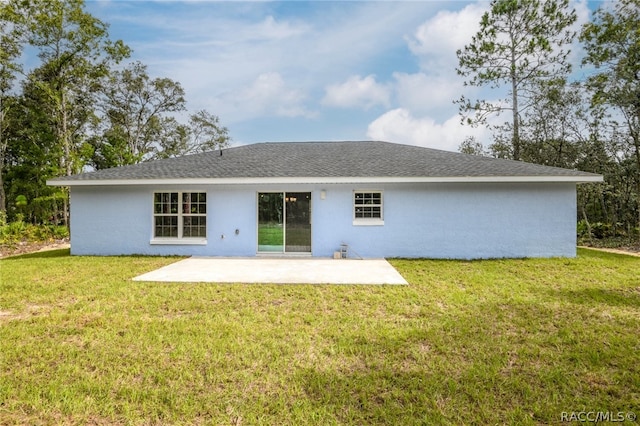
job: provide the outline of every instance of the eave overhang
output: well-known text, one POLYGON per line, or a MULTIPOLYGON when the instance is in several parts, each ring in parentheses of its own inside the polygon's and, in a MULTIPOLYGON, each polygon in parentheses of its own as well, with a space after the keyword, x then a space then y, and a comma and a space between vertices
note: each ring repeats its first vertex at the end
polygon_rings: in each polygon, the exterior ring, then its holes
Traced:
POLYGON ((602 175, 564 176, 544 175, 546 176, 469 176, 415 177, 252 177, 230 178, 176 178, 132 179, 88 179, 80 180, 59 178, 47 181, 48 186, 135 186, 192 185, 249 185, 272 184, 355 184, 432 183, 579 183, 603 182, 602 175))

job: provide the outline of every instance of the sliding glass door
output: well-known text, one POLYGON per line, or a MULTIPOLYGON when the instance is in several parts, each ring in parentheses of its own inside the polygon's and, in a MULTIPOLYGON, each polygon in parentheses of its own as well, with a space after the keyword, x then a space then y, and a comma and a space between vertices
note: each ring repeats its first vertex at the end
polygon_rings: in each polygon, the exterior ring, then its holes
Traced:
POLYGON ((258 193, 258 252, 284 252, 284 193, 258 193))
POLYGON ((265 192, 258 194, 258 252, 271 253, 311 253, 311 192, 265 192))
POLYGON ((285 252, 311 252, 311 224, 310 217, 311 193, 291 193, 289 192, 285 194, 285 252))

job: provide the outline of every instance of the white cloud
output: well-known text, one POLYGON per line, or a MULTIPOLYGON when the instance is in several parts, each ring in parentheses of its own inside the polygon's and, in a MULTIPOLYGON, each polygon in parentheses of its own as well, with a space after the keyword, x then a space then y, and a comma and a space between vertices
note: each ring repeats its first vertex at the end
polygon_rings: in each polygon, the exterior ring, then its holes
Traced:
MULTIPOLYGON (((122 38, 134 48, 134 58, 148 64, 150 75, 166 77, 179 81, 186 90, 189 110, 206 109, 218 115, 225 124, 242 123, 248 127, 251 120, 277 116, 292 117, 309 117, 324 104, 321 119, 329 121, 337 114, 345 115, 339 108, 361 108, 368 112, 352 118, 352 129, 358 128, 362 137, 368 123, 375 116, 374 107, 393 107, 391 74, 416 65, 407 53, 405 35, 441 7, 437 2, 312 2, 303 5, 275 2, 164 2, 157 5, 147 2, 124 1, 100 3, 90 2, 88 7, 99 13, 98 17, 111 24, 110 29, 114 38, 122 38), (395 55, 392 61, 385 56, 391 52, 395 55), (360 76, 345 80, 345 76, 360 76)), ((293 125, 312 133, 306 120, 289 122, 293 125)))
POLYGON ((459 146, 466 137, 475 136, 478 141, 484 142, 488 137, 487 129, 481 127, 475 128, 461 125, 458 116, 451 117, 441 124, 429 117, 418 118, 413 116, 410 111, 402 108, 397 108, 386 113, 379 117, 369 125, 367 133, 368 137, 374 140, 381 140, 453 151, 457 151, 459 146))
POLYGON ((464 88, 462 79, 456 73, 457 60, 456 51, 470 42, 472 37, 478 31, 481 15, 490 7, 488 2, 476 2, 468 5, 458 11, 441 11, 419 25, 411 36, 404 37, 411 52, 418 58, 420 65, 420 73, 397 72, 393 73, 394 81, 395 99, 398 107, 389 111, 372 121, 368 127, 367 136, 371 138, 455 151, 466 137, 474 136, 483 143, 489 136, 486 128, 475 128, 461 125, 456 106, 452 102, 470 90, 464 88))
POLYGON ((428 72, 450 74, 457 64, 456 51, 462 48, 471 41, 472 36, 478 31, 480 19, 489 6, 488 2, 471 3, 459 11, 441 11, 418 27, 413 36, 407 39, 410 50, 421 59, 422 68, 428 72))
POLYGON ((280 74, 276 72, 262 73, 248 86, 237 91, 227 92, 222 94, 211 101, 217 114, 231 122, 264 116, 299 117, 309 117, 314 115, 304 107, 305 95, 302 90, 288 87, 280 74))
MULTIPOLYGON (((491 142, 491 131, 484 127, 475 128, 460 124, 460 116, 456 114, 458 107, 452 103, 463 94, 472 99, 478 97, 499 103, 501 90, 464 86, 462 77, 458 76, 455 70, 458 63, 456 51, 468 44, 479 29, 479 23, 483 14, 489 9, 490 3, 481 1, 466 6, 458 11, 441 11, 418 26, 411 36, 404 37, 409 48, 420 62, 420 71, 415 73, 397 71, 393 74, 394 80, 393 84, 395 108, 378 117, 369 124, 367 134, 370 138, 457 151, 460 144, 466 137, 473 136, 486 146, 491 142)), ((579 19, 573 29, 579 29, 580 25, 589 19, 589 11, 586 0, 573 0, 570 7, 575 7, 579 19)), ((491 124, 495 125, 509 119, 507 117, 491 116, 489 120, 491 124)), ((570 60, 575 63, 580 55, 575 55, 580 46, 574 45, 570 60)))
POLYGON ((267 16, 264 20, 256 25, 248 26, 246 32, 245 39, 250 40, 276 40, 278 41, 290 38, 301 36, 309 31, 310 29, 309 25, 303 23, 284 20, 278 21, 272 16, 267 16))
POLYGON ((370 75, 363 78, 359 75, 351 76, 345 83, 329 85, 325 89, 326 94, 322 101, 323 105, 342 108, 361 108, 368 109, 374 106, 379 105, 388 106, 389 102, 390 92, 389 88, 384 85, 377 83, 374 76, 370 75))
MULTIPOLYGON (((149 65, 150 74, 179 80, 187 92, 189 110, 206 109, 218 115, 225 124, 238 126, 248 140, 285 138, 294 131, 309 139, 332 138, 331 133, 363 138, 366 131, 370 137, 455 150, 465 137, 472 135, 483 141, 488 138, 488 131, 460 125, 454 100, 464 94, 470 98, 499 98, 499 93, 475 87, 463 87, 463 78, 456 74, 456 50, 464 47, 478 30, 481 16, 491 5, 485 0, 468 3, 436 1, 430 2, 312 2, 303 4, 268 2, 117 2, 103 9, 105 21, 112 23, 111 30, 118 30, 121 38, 132 39, 136 57, 149 65), (286 126, 273 117, 299 117, 303 120, 286 120, 286 126), (264 129, 264 122, 274 123, 272 129, 264 129), (390 111, 379 116, 380 106, 390 111), (342 108, 351 108, 347 116, 342 108), (269 136, 269 130, 278 136, 269 136)), ((571 0, 582 20, 588 18, 587 0, 571 0)))
POLYGON ((399 106, 410 110, 414 113, 419 115, 428 113, 436 117, 443 118, 448 117, 456 108, 453 104, 453 100, 459 98, 462 93, 464 88, 461 79, 449 76, 433 75, 422 73, 411 74, 396 72, 394 74, 396 95, 396 99, 399 106))

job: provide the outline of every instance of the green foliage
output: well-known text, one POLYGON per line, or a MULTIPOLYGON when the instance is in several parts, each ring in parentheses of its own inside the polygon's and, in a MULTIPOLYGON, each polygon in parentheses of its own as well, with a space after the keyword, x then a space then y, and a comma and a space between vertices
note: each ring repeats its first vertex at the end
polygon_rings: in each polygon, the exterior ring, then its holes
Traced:
MULTIPOLYGON (((621 236, 621 233, 616 231, 612 224, 600 222, 590 223, 584 220, 578 221, 578 237, 583 239, 586 238, 607 239, 621 236)), ((618 224, 619 227, 622 224, 618 224)))
POLYGON ((21 242, 46 242, 56 240, 64 239, 69 237, 68 229, 64 226, 48 225, 35 225, 24 222, 24 217, 19 213, 14 221, 7 223, 5 217, 0 217, 0 245, 6 245, 12 247, 21 242))
POLYGON ((600 8, 595 12, 593 21, 585 25, 581 34, 581 40, 584 41, 587 54, 583 60, 584 64, 592 64, 600 71, 589 78, 589 82, 595 90, 594 95, 594 102, 608 103, 619 108, 632 110, 636 109, 634 116, 640 114, 637 110, 638 102, 637 94, 639 89, 640 61, 640 34, 637 29, 640 21, 640 0, 620 0, 615 3, 613 10, 605 8, 600 8))
POLYGON ((605 196, 621 199, 626 208, 608 214, 603 220, 614 225, 619 221, 627 224, 628 229, 640 227, 640 31, 638 31, 640 19, 640 0, 621 0, 614 3, 613 9, 601 7, 595 12, 593 21, 585 25, 581 34, 581 39, 585 45, 586 55, 582 62, 595 66, 597 71, 588 78, 587 83, 592 93, 592 107, 597 108, 607 108, 610 117, 612 152, 611 158, 616 160, 617 173, 609 173, 609 183, 613 185, 605 196))
POLYGON ((135 61, 123 70, 112 72, 105 84, 103 105, 102 136, 95 139, 95 152, 94 165, 102 168, 137 163, 143 160, 154 158, 154 153, 161 150, 161 139, 167 139, 165 133, 172 132, 166 121, 169 117, 165 114, 183 111, 185 107, 184 91, 180 84, 167 78, 152 79, 148 74, 146 65, 135 61))
POLYGON ((27 200, 26 196, 22 195, 18 195, 15 200, 15 206, 18 208, 22 209, 26 207, 28 203, 27 204, 27 200))
POLYGON ((135 62, 117 71, 113 67, 128 57, 132 51, 120 40, 110 40, 107 25, 87 12, 83 0, 0 0, 0 213, 6 209, 8 221, 14 221, 20 212, 27 223, 68 223, 68 191, 46 186, 49 178, 81 172, 89 168, 99 169, 210 149, 225 145, 229 140, 226 128, 220 125, 218 117, 205 111, 193 115, 189 124, 179 123, 173 115, 185 110, 184 91, 179 83, 168 78, 153 78, 148 75, 145 65, 135 62), (37 54, 39 61, 32 69, 23 69, 22 52, 26 47, 37 54), (15 198, 22 194, 29 201, 26 206, 15 198))
MULTIPOLYGON (((574 37, 564 26, 574 22, 575 13, 562 13, 568 5, 564 2, 505 1, 492 1, 492 10, 483 16, 480 31, 458 55, 460 63, 459 74, 468 78, 467 85, 488 85, 495 88, 511 83, 511 95, 516 93, 527 103, 524 108, 515 95, 503 102, 514 114, 513 121, 494 127, 493 142, 486 153, 499 158, 512 158, 539 164, 580 170, 602 174, 605 180, 602 184, 578 185, 578 201, 579 237, 585 240, 622 238, 640 240, 640 234, 635 230, 640 228, 640 100, 640 34, 637 30, 640 19, 640 1, 626 0, 615 3, 614 8, 602 7, 595 12, 593 20, 584 26, 580 38, 585 44, 584 64, 593 65, 597 69, 585 81, 568 83, 566 79, 566 54, 561 47, 574 37), (544 29, 542 25, 529 33, 525 26, 517 26, 543 17, 548 12, 555 17, 557 26, 544 29), (537 49, 558 59, 537 65, 527 57, 537 49), (528 34, 532 37, 532 44, 523 43, 528 34), (547 4, 544 11, 535 11, 542 4, 547 4), (512 35, 506 34, 513 28, 520 28, 512 35), (548 48, 559 41, 557 48, 548 48)), ((489 113, 500 112, 501 108, 478 101, 474 104, 463 97, 459 102, 461 113, 476 115, 466 117, 469 124, 480 124, 489 113)), ((460 147, 463 152, 483 153, 484 148, 466 140, 460 147)))
POLYGON ((205 110, 200 110, 190 116, 190 125, 193 136, 193 140, 190 152, 201 152, 224 148, 228 146, 230 141, 227 128, 221 125, 219 118, 205 110))
POLYGON ((579 160, 584 154, 584 138, 595 119, 587 110, 586 94, 583 88, 578 84, 567 84, 564 79, 554 79, 537 83, 535 92, 532 96, 531 105, 523 115, 522 119, 521 148, 521 159, 528 162, 571 169, 576 168, 579 160))
POLYGON ((465 138, 458 148, 459 152, 466 154, 472 155, 483 156, 488 155, 482 143, 478 141, 473 136, 465 138))
POLYGON ((107 25, 86 12, 83 0, 52 1, 46 0, 36 0, 22 6, 26 17, 27 39, 29 44, 37 49, 42 64, 33 75, 35 85, 42 90, 52 121, 56 141, 61 147, 62 154, 60 158, 61 167, 67 175, 79 171, 83 164, 78 164, 78 151, 83 142, 81 137, 93 114, 91 106, 99 87, 97 83, 102 77, 108 75, 110 66, 128 56, 131 51, 122 44, 114 44, 108 39, 107 25))
POLYGON ((569 10, 569 0, 492 0, 490 11, 484 14, 481 20, 479 32, 472 37, 472 42, 457 52, 459 63, 457 70, 458 74, 466 78, 465 85, 478 86, 488 86, 494 89, 506 86, 508 93, 507 97, 496 102, 481 100, 473 101, 463 96, 457 101, 462 117, 462 122, 469 125, 486 124, 488 116, 498 114, 507 110, 512 111, 511 131, 511 158, 520 160, 520 116, 527 108, 531 96, 536 93, 536 86, 542 81, 552 78, 562 77, 568 73, 570 68, 567 58, 569 51, 564 49, 564 45, 571 43, 575 35, 569 28, 576 20, 575 10, 569 10))
POLYGON ((122 71, 113 72, 105 84, 104 98, 102 102, 103 118, 99 124, 98 134, 93 137, 90 142, 93 148, 92 165, 98 169, 138 163, 142 161, 171 157, 210 150, 227 145, 229 141, 228 130, 221 125, 218 117, 204 110, 199 111, 191 116, 188 125, 182 124, 172 116, 173 113, 185 111, 184 91, 180 83, 167 78, 152 78, 148 75, 146 65, 135 61, 122 71))

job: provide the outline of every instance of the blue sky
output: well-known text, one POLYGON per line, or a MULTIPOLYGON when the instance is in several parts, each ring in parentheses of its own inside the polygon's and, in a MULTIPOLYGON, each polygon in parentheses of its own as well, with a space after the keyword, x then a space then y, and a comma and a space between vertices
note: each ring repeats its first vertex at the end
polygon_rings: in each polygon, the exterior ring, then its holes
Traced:
MULTIPOLYGON (((109 24, 111 39, 121 39, 133 49, 132 59, 146 63, 152 77, 167 77, 180 82, 186 90, 189 112, 205 109, 218 116, 229 129, 234 145, 266 141, 356 140, 383 140, 455 151, 465 137, 473 135, 486 143, 490 138, 486 129, 462 126, 453 100, 463 95, 499 98, 498 92, 483 92, 464 87, 462 78, 456 75, 456 50, 468 43, 477 30, 481 15, 489 6, 489 2, 437 1, 282 2, 146 1, 103 0, 87 2, 87 11, 109 24)), ((589 12, 584 0, 571 4, 578 10, 580 24, 588 18, 589 12)))

